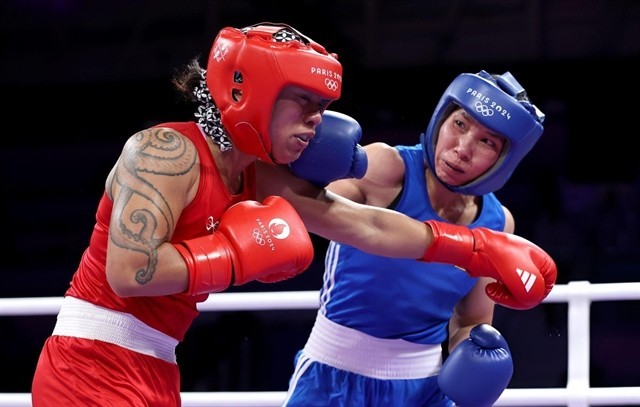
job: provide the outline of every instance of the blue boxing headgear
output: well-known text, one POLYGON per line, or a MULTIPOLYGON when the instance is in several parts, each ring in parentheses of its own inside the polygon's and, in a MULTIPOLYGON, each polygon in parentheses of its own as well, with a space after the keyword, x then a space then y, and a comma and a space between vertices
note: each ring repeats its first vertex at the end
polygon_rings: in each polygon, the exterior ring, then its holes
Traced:
POLYGON ((426 162, 428 167, 434 169, 435 147, 440 127, 449 114, 458 107, 462 108, 482 125, 506 138, 506 142, 499 158, 493 166, 478 178, 462 186, 453 186, 442 183, 454 192, 472 195, 481 195, 499 190, 507 181, 518 164, 532 148, 543 133, 543 123, 545 116, 537 107, 530 103, 524 89, 509 71, 501 75, 492 75, 483 70, 476 74, 466 73, 459 75, 446 89, 435 110, 425 133, 420 136, 426 162))

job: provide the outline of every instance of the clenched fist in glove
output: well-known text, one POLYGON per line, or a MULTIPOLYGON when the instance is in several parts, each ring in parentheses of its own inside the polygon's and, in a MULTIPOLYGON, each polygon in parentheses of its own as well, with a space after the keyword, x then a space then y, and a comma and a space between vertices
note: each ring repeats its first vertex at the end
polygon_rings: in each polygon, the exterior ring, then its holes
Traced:
POLYGON ((349 116, 338 112, 326 110, 323 114, 321 124, 317 126, 315 135, 297 160, 289 165, 293 173, 298 177, 311 182, 319 186, 324 187, 333 181, 348 178, 361 178, 365 175, 368 165, 366 153, 358 143, 362 135, 362 129, 357 121, 349 116))
POLYGON ((474 327, 470 332, 470 337, 457 345, 445 361, 438 376, 438 384, 443 392, 460 407, 490 407, 497 401, 510 382, 513 372, 513 363, 510 351, 505 339, 498 330, 487 324, 481 324, 474 327))
POLYGON ((174 246, 184 259, 189 272, 189 283, 188 294, 195 295, 222 291, 232 285, 241 285, 254 280, 265 282, 277 282, 293 277, 307 269, 312 262, 314 253, 312 242, 304 224, 295 210, 285 199, 277 196, 270 196, 261 203, 254 201, 244 201, 231 206, 222 216, 216 230, 210 235, 184 241, 174 246))
POLYGON ((452 264, 464 269, 471 277, 489 277, 497 280, 487 285, 486 294, 497 303, 513 309, 529 309, 541 303, 554 286, 557 275, 557 268, 551 257, 541 248, 521 237, 484 228, 471 229, 467 227, 432 220, 424 222, 432 228, 434 239, 420 260, 452 264))

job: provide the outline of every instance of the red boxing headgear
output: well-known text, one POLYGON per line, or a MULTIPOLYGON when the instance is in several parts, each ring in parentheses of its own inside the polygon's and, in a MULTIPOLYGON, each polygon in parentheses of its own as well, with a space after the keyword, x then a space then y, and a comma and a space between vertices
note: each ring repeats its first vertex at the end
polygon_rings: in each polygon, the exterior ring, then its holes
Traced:
POLYGON ((230 27, 223 28, 214 41, 207 64, 206 82, 212 97, 220 112, 222 124, 227 131, 235 147, 245 153, 254 155, 264 161, 271 163, 271 144, 269 128, 274 104, 281 91, 287 86, 297 86, 313 92, 330 101, 340 98, 342 83, 342 67, 335 54, 326 52, 325 48, 286 24, 261 23, 241 29, 230 27))

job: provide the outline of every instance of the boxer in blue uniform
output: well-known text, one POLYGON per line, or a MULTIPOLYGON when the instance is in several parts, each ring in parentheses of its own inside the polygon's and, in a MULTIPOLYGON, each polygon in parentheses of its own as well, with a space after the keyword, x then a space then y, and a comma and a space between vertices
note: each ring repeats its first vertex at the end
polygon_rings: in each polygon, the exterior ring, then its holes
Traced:
MULTIPOLYGON (((284 406, 453 406, 491 406, 508 385, 513 369, 509 348, 500 333, 491 326, 495 302, 521 310, 515 303, 503 302, 495 279, 470 274, 454 266, 456 256, 464 257, 465 253, 452 251, 447 259, 430 255, 430 248, 420 261, 377 256, 331 240, 325 259, 325 269, 317 318, 306 345, 297 355, 284 406), (443 364, 442 345, 447 339, 450 354, 443 364)), ((510 73, 495 75, 482 71, 476 74, 466 73, 457 76, 443 94, 419 143, 412 146, 393 146, 375 142, 364 147, 369 163, 364 177, 337 180, 325 179, 326 189, 354 201, 395 210, 436 227, 434 233, 447 234, 446 226, 464 225, 472 229, 485 228, 510 234, 514 232, 514 217, 493 194, 507 182, 516 167, 535 144, 543 132, 544 115, 530 102, 524 89, 510 73), (438 225, 446 225, 439 233, 438 225)), ((298 176, 323 185, 322 174, 304 160, 304 155, 290 166, 298 176)), ((537 277, 518 270, 517 281, 526 292, 537 277)), ((343 122, 351 131, 361 131, 356 121, 343 122)))

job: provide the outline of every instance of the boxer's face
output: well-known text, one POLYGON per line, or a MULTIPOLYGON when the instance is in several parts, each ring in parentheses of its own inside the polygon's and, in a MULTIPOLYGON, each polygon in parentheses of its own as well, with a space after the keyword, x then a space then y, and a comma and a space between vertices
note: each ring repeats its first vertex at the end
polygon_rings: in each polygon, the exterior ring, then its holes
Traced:
POLYGON ((452 186, 459 186, 467 183, 477 178, 493 166, 499 157, 505 142, 505 138, 491 131, 476 121, 461 108, 452 112, 443 123, 440 128, 435 151, 435 171, 439 179, 452 186))
POLYGON ((315 127, 322 122, 322 113, 330 102, 314 93, 298 87, 291 86, 284 89, 280 94, 274 105, 270 127, 270 134, 272 146, 271 154, 276 163, 287 164, 296 160, 308 145, 309 141, 315 134, 315 127))

